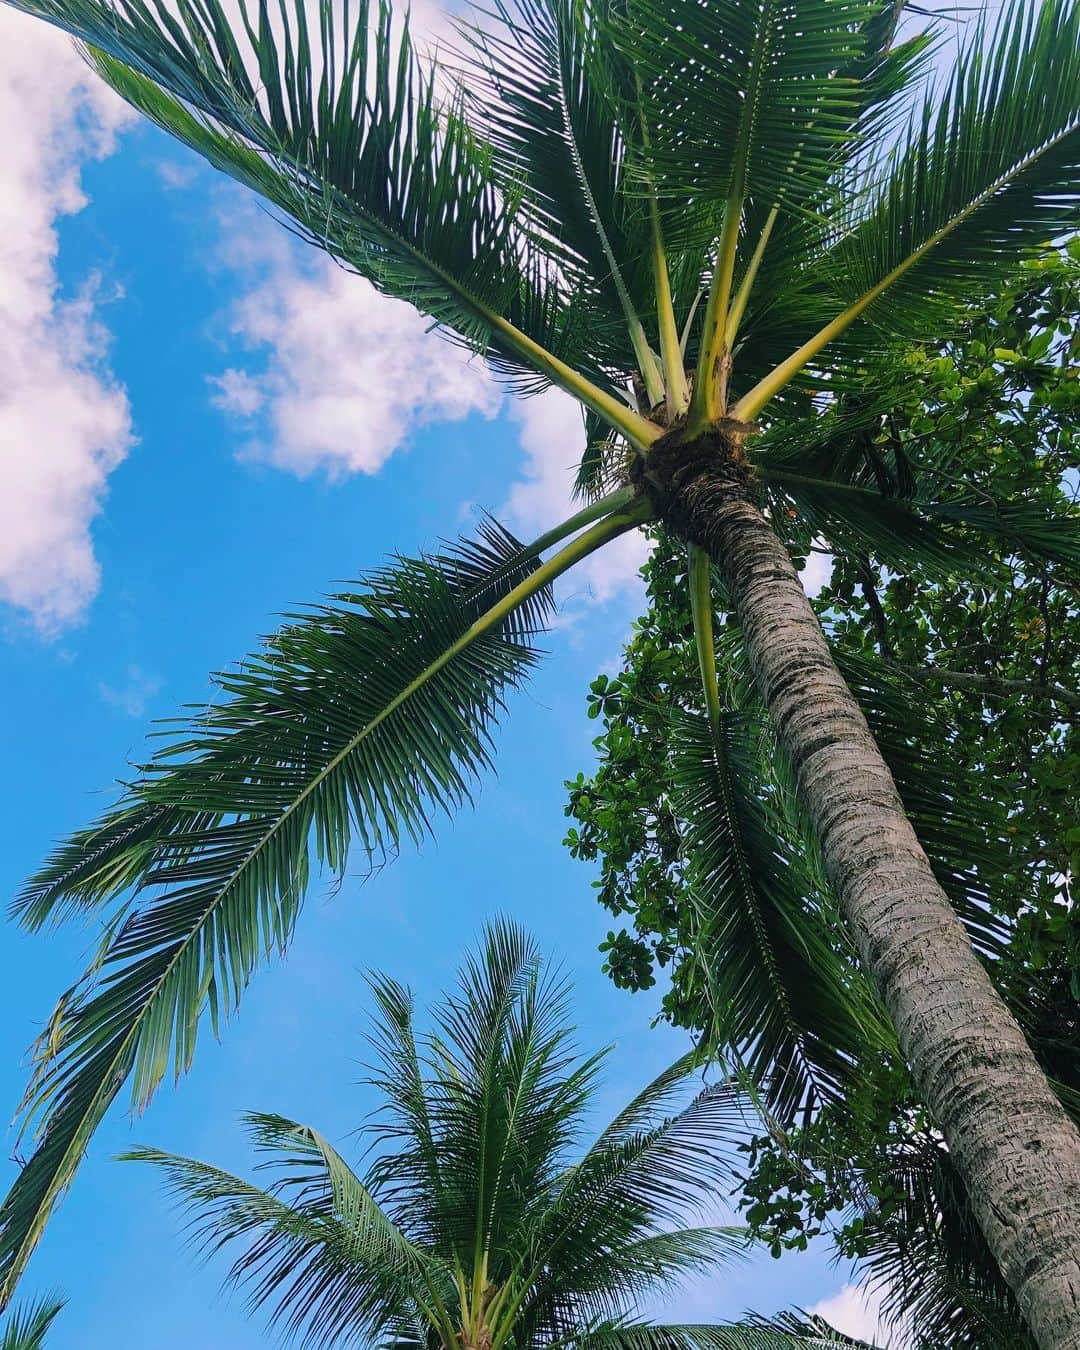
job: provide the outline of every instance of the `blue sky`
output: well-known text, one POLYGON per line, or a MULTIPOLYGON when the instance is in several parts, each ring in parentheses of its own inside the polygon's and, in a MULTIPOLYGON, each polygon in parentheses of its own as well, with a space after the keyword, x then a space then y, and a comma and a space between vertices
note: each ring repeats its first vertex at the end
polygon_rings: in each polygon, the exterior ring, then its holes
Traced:
MULTIPOLYGON (((64 40, 7 11, 0 15, 0 109, 9 132, 0 154, 0 197, 10 215, 0 248, 3 467, 0 471, 0 690, 5 708, 5 810, 0 814, 2 893, 10 897, 56 836, 96 815, 128 761, 139 756, 150 721, 207 694, 206 674, 248 651, 282 609, 317 596, 396 550, 410 551, 467 526, 479 507, 496 509, 523 533, 545 526, 565 499, 579 424, 556 398, 515 407, 411 316, 313 256, 304 257, 249 202, 94 89, 64 40), (418 408, 403 381, 419 368, 424 395, 418 408)), ((258 975, 220 1047, 206 1034, 191 1077, 134 1122, 115 1109, 29 1267, 24 1292, 60 1289, 70 1301, 49 1343, 54 1347, 252 1347, 268 1343, 260 1321, 218 1294, 222 1266, 197 1267, 154 1175, 112 1157, 137 1140, 243 1169, 247 1157, 236 1120, 244 1109, 275 1110, 313 1123, 343 1146, 374 1102, 357 1083, 367 1002, 360 971, 377 966, 411 983, 423 1000, 443 987, 486 917, 502 911, 520 918, 574 973, 583 1044, 615 1043, 602 1110, 611 1113, 684 1047, 670 1028, 649 1029, 657 1000, 618 993, 602 976, 596 948, 609 925, 591 895, 588 873, 561 850, 563 780, 590 763, 593 726, 583 715, 587 680, 614 661, 640 598, 633 546, 569 583, 547 662, 512 706, 499 740, 498 776, 484 782, 475 810, 438 827, 438 841, 365 882, 357 868, 336 893, 315 885, 288 960, 258 975)), ((32 937, 0 927, 0 1101, 11 1116, 23 1087, 26 1049, 95 938, 92 929, 32 937)), ((776 1263, 766 1256, 687 1294, 673 1313, 706 1318, 814 1303, 837 1293, 845 1279, 820 1250, 776 1263)))

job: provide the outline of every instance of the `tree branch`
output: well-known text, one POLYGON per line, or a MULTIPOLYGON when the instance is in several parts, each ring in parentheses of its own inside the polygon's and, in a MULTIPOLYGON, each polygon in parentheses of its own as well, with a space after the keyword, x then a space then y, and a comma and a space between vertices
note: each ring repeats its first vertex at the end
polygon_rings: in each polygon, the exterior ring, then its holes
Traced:
POLYGON ((991 697, 1006 697, 1017 694, 1046 699, 1071 709, 1080 710, 1080 692, 1054 683, 1042 683, 983 674, 950 670, 931 665, 919 667, 896 665, 896 669, 917 680, 929 678, 958 689, 975 692, 991 697))

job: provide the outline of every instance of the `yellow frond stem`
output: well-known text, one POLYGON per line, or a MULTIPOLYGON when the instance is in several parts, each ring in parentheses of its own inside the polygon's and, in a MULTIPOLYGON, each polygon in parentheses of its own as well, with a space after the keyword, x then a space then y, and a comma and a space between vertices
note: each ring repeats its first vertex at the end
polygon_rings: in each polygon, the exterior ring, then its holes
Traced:
POLYGON ((489 317, 490 325, 535 368, 595 412, 639 450, 644 450, 663 434, 661 428, 640 415, 616 397, 601 389, 500 316, 491 313, 489 317))
POLYGON ((927 244, 879 282, 776 367, 736 403, 730 413, 735 420, 752 422, 769 401, 779 392, 834 339, 853 323, 880 295, 912 266, 931 245, 927 244))
POLYGON ((692 434, 725 414, 721 375, 723 363, 727 352, 725 337, 728 313, 730 305, 742 207, 742 196, 732 196, 727 201, 718 245, 716 262, 711 280, 689 414, 689 430, 692 434))
POLYGON ((711 562, 708 553, 691 543, 688 547, 689 570, 688 575, 690 599, 698 658, 708 718, 715 737, 719 728, 721 709, 717 676, 711 590, 711 562))
POLYGON ((654 194, 650 193, 652 266, 665 389, 666 406, 669 422, 684 414, 689 406, 690 392, 683 361, 682 347, 674 310, 666 252, 664 245, 658 204, 654 194))
POLYGON ((725 345, 729 351, 733 348, 740 324, 745 311, 771 234, 779 214, 779 206, 774 206, 770 211, 741 281, 728 315, 725 330, 725 345))

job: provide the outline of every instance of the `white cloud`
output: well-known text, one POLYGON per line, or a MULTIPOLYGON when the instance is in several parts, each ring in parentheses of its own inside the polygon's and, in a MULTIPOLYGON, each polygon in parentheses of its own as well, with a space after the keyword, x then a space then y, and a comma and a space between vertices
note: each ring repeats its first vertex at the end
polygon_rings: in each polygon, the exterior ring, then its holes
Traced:
POLYGON ((60 297, 56 270, 58 217, 80 211, 87 203, 79 182, 82 162, 111 153, 117 132, 133 115, 83 64, 69 39, 45 24, 0 6, 0 212, 0 600, 26 613, 41 630, 49 633, 78 618, 99 588, 99 574, 89 527, 101 508, 107 477, 125 456, 132 440, 127 400, 104 364, 108 335, 96 315, 100 284, 91 277, 73 299, 60 297))
MULTIPOLYGON (((502 513, 521 538, 530 538, 550 528, 577 509, 571 497, 575 473, 584 445, 583 421, 579 407, 569 395, 554 389, 516 404, 513 412, 521 427, 521 443, 526 457, 524 477, 513 485, 502 513)), ((594 554, 577 567, 564 585, 579 587, 583 581, 595 599, 602 602, 624 593, 637 602, 644 594, 638 571, 648 556, 648 543, 636 529, 594 554)))
POLYGON ((198 179, 199 173, 198 161, 169 159, 159 161, 155 167, 162 184, 168 189, 175 191, 185 190, 193 186, 198 179))
POLYGON ((230 335, 261 369, 235 364, 212 378, 214 404, 248 425, 251 436, 247 454, 303 476, 322 469, 332 478, 355 471, 374 475, 394 452, 406 445, 415 429, 435 422, 459 420, 473 414, 493 418, 501 403, 499 390, 480 361, 472 360, 430 330, 430 324, 408 304, 382 296, 367 282, 311 250, 297 251, 278 226, 243 205, 226 220, 224 263, 240 272, 247 288, 228 313, 230 335))
POLYGON ((141 718, 145 713, 150 700, 161 688, 161 678, 149 674, 135 663, 126 668, 124 681, 116 686, 103 681, 98 684, 98 693, 104 702, 132 717, 141 718))
POLYGON ((210 384, 219 391, 210 398, 214 406, 231 415, 245 418, 254 416, 267 402, 260 379, 242 370, 228 368, 222 374, 208 377, 210 384))
POLYGON ((861 1339, 884 1350, 910 1350, 912 1342, 906 1329, 889 1326, 881 1313, 884 1291, 880 1288, 868 1289, 845 1283, 838 1292, 812 1306, 808 1311, 823 1318, 835 1329, 847 1335, 861 1339))

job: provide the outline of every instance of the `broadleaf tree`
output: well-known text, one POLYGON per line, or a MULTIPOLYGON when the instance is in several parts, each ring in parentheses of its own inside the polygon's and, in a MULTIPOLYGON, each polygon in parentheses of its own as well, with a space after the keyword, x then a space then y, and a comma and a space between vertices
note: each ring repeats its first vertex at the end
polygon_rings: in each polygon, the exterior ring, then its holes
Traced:
MULTIPOLYGON (((895 42, 897 6, 847 0, 521 0, 463 21, 452 57, 424 57, 391 5, 209 0, 12 0, 18 8, 71 32, 101 76, 143 113, 265 199, 292 229, 389 294, 407 300, 524 393, 553 384, 581 402, 589 441, 578 484, 591 503, 527 547, 508 541, 383 570, 349 596, 293 621, 146 770, 107 817, 61 846, 20 902, 27 921, 41 926, 74 910, 101 915, 105 936, 86 976, 61 998, 42 1038, 25 1109, 38 1146, 0 1211, 0 1289, 7 1298, 103 1112, 126 1081, 142 1105, 168 1071, 188 1068, 202 1018, 218 1023, 264 956, 287 943, 313 862, 339 871, 351 840, 376 848, 429 827, 433 807, 463 799, 505 692, 525 671, 528 618, 514 619, 556 576, 624 531, 659 521, 685 544, 706 719, 685 742, 698 776, 701 895, 721 895, 737 868, 770 904, 789 954, 792 911, 783 869, 765 867, 769 816, 727 796, 737 769, 714 670, 713 568, 731 600, 757 687, 879 1008, 837 988, 807 1041, 836 1070, 848 1056, 853 1027, 891 1028, 966 1182, 978 1221, 1041 1346, 1080 1346, 1080 1143, 1009 1011, 995 992, 908 818, 896 785, 798 582, 767 487, 780 458, 789 508, 818 522, 871 523, 938 566, 950 550, 970 561, 969 530, 1006 531, 1022 553, 1061 568, 1077 567, 1077 520, 1023 499, 999 502, 930 479, 900 513, 885 491, 865 496, 843 463, 794 473, 789 451, 836 399, 874 391, 876 360, 900 339, 938 333, 1031 251, 1080 219, 1080 14, 1068 0, 1013 1, 968 29, 951 80, 925 84, 924 38, 895 42)), ((737 1035, 768 1040, 775 1004, 744 979, 737 1035)), ((804 1108, 781 1062, 769 1075, 785 1113, 804 1108)))

